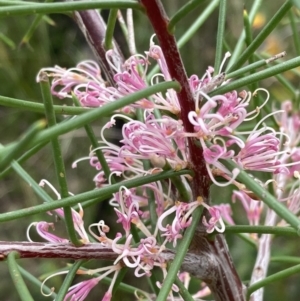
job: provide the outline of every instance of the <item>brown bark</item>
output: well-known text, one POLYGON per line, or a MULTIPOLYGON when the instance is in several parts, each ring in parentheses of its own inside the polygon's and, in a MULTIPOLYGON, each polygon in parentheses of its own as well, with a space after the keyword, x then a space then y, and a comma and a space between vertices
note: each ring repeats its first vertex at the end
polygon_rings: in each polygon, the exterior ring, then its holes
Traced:
MULTIPOLYGON (((88 43, 93 51, 95 55, 103 73, 111 86, 115 86, 115 82, 113 79, 115 72, 107 62, 105 55, 107 48, 106 50, 103 43, 105 37, 106 25, 104 21, 98 11, 94 10, 90 10, 86 11, 74 12, 74 19, 77 24, 84 35, 88 43)), ((117 44, 114 41, 113 45, 113 49, 120 59, 121 63, 124 61, 124 57, 117 44)))
MULTIPOLYGON (((199 242, 201 248, 191 249, 185 256, 182 266, 182 271, 188 272, 194 276, 205 281, 215 294, 216 301, 241 301, 245 300, 241 284, 238 275, 233 272, 234 268, 228 251, 223 235, 216 235, 215 241, 210 241, 203 237, 198 237, 197 241, 199 242)), ((117 259, 118 255, 109 248, 105 247, 99 243, 91 243, 76 247, 70 243, 52 243, 30 242, 10 242, 0 241, 0 260, 5 260, 8 254, 13 251, 19 252, 19 259, 34 258, 62 258, 75 260, 84 259, 96 259, 109 260, 113 261, 117 259)), ((166 249, 159 256, 166 261, 172 261, 176 254, 174 251, 166 249)))

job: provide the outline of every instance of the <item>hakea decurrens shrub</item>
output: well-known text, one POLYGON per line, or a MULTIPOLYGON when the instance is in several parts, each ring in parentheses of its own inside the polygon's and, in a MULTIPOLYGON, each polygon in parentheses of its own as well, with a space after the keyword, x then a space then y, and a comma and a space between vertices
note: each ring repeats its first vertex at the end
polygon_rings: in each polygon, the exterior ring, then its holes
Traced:
MULTIPOLYGON (((300 156, 300 149, 296 147, 299 140, 300 117, 292 113, 291 103, 287 102, 283 104, 283 110, 271 113, 276 116, 279 127, 277 131, 265 124, 268 115, 259 121, 251 131, 238 131, 240 126, 257 117, 269 98, 267 90, 259 89, 253 93, 232 91, 223 95, 210 96, 208 86, 216 87, 213 67, 209 67, 203 77, 192 75, 189 79, 190 88, 194 96, 195 104, 194 111, 189 112, 188 119, 194 128, 194 132, 186 132, 179 117, 180 107, 175 91, 171 90, 164 94, 159 93, 130 105, 115 113, 102 129, 99 149, 103 152, 112 175, 127 179, 161 171, 165 168, 176 170, 189 168, 189 153, 187 138, 197 139, 202 147, 207 169, 213 183, 220 186, 235 185, 232 198, 241 201, 250 225, 257 225, 261 223, 260 216, 263 210, 263 206, 244 185, 235 180, 240 170, 229 171, 221 160, 233 160, 241 169, 271 173, 272 180, 276 182, 278 199, 286 203, 293 212, 299 212, 298 168, 300 156), (104 131, 114 125, 117 117, 125 120, 122 130, 122 138, 119 145, 113 144, 105 139, 104 131), (265 100, 260 106, 253 109, 252 96, 258 93, 265 95, 265 100), (284 189, 286 183, 294 180, 294 176, 298 179, 296 183, 289 192, 284 189), (143 111, 143 120, 134 120, 136 109, 143 111), (150 169, 144 169, 143 160, 147 160, 152 164, 150 169)), ((79 273, 92 275, 99 272, 101 275, 77 284, 70 288, 65 300, 84 300, 88 293, 104 277, 113 273, 112 283, 102 300, 110 300, 115 279, 123 265, 133 269, 136 277, 150 276, 153 268, 158 267, 163 271, 163 279, 167 273, 165 261, 159 256, 167 243, 172 243, 174 247, 182 236, 182 231, 190 225, 192 212, 199 206, 204 206, 210 214, 210 219, 203 218, 202 222, 208 233, 215 231, 223 232, 225 228, 222 217, 230 224, 234 224, 229 203, 211 207, 204 203, 201 197, 188 203, 175 201, 170 182, 158 182, 145 185, 136 189, 128 189, 123 185, 110 202, 115 208, 116 220, 122 227, 122 231, 114 237, 109 237, 109 229, 103 220, 89 226, 90 234, 103 245, 112 249, 118 256, 113 265, 102 268, 79 273), (149 219, 147 190, 153 192, 158 220, 155 230, 152 234, 146 224, 149 219), (134 241, 131 231, 132 224, 138 228, 142 234, 140 241, 134 241)), ((107 61, 115 71, 115 86, 108 86, 106 81, 102 78, 99 66, 94 61, 85 61, 70 69, 58 67, 42 69, 52 80, 51 93, 60 98, 71 98, 75 95, 83 107, 99 107, 158 82, 171 80, 161 48, 152 42, 150 48, 144 55, 133 55, 123 64, 111 49, 106 54, 107 61), (160 71, 148 81, 146 77, 148 68, 153 61, 159 65, 160 71)), ((94 178, 96 187, 111 184, 111 178, 106 178, 102 167, 93 150, 88 157, 79 159, 72 167, 76 167, 79 161, 88 160, 98 172, 94 178)), ((52 224, 41 222, 34 224, 38 233, 51 243, 65 240, 47 232, 52 224)), ((83 212, 77 213, 74 209, 73 218, 76 231, 84 243, 90 242, 83 226, 83 212)), ((180 177, 186 189, 190 194, 189 179, 184 176, 180 177)), ((264 183, 259 180, 259 185, 266 186, 271 182, 264 183)), ((62 216, 62 210, 56 210, 56 214, 62 216)), ((217 84, 226 85, 226 80, 217 84)), ((172 290, 177 290, 175 285, 172 290)))

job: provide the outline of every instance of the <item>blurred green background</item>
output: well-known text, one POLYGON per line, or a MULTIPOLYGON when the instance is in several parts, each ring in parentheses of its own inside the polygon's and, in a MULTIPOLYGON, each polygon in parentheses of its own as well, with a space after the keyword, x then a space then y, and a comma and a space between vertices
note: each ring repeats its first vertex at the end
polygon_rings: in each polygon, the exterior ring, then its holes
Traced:
MULTIPOLYGON (((79 29, 70 17, 60 14, 50 15, 53 25, 42 22, 28 43, 21 45, 22 38, 33 21, 35 16, 0 18, 0 95, 42 103, 40 89, 35 79, 40 68, 57 65, 68 68, 85 59, 95 59, 79 29)), ((86 162, 81 162, 75 170, 71 168, 72 162, 81 157, 88 155, 90 144, 83 129, 61 136, 61 144, 67 171, 69 190, 74 194, 94 189, 93 177, 97 172, 86 162)), ((208 66, 214 64, 218 10, 216 10, 203 25, 198 32, 181 50, 187 73, 202 75, 208 66)), ((10 173, 6 178, 0 181, 0 190, 1 196, 0 209, 1 213, 39 204, 40 200, 34 193, 31 188, 14 173, 10 173)), ((11 108, 1 107, 0 112, 0 142, 4 145, 13 141, 27 129, 35 121, 45 117, 40 114, 11 108)), ((232 50, 243 28, 243 7, 249 10, 253 1, 228 0, 225 40, 232 50)), ((229 246, 238 271, 244 281, 249 280, 256 255, 255 250, 234 235, 228 235, 229 246)), ((288 51, 286 59, 294 57, 294 53, 289 22, 287 16, 261 47, 258 51, 274 54, 284 50, 288 51)), ((51 151, 48 145, 23 165, 33 178, 38 182, 45 178, 57 187, 54 175, 51 151)), ((298 300, 300 293, 299 282, 300 276, 293 276, 279 283, 275 283, 266 287, 265 300, 298 300)), ((0 229, 0 240, 19 241, 26 240, 26 228, 33 221, 45 220, 54 221, 51 217, 43 214, 12 222, 2 223, 0 229)), ((43 260, 34 259, 20 261, 21 265, 26 268, 35 276, 50 273, 66 265, 66 260, 43 260)), ((154 33, 145 16, 139 13, 134 13, 136 29, 136 42, 138 51, 142 53, 148 49, 150 36, 154 33)), ((253 25, 253 34, 256 35, 284 1, 265 0, 253 25)), ((104 218, 109 226, 113 225, 114 219, 113 210, 105 203, 101 203, 96 208, 87 208, 85 212, 86 225, 104 218)), ((14 301, 19 300, 8 274, 6 263, 0 262, 0 300, 14 301)), ((290 238, 274 238, 273 255, 299 255, 298 241, 290 238)), ((273 78, 262 82, 262 85, 270 90, 274 101, 281 101, 289 98, 288 92, 273 78)), ((209 3, 204 0, 202 4, 176 26, 176 38, 180 37, 209 3)), ((229 191, 212 188, 215 203, 231 201, 229 191), (221 194, 224 199, 218 199, 221 194)), ((171 1, 163 1, 169 16, 177 11, 186 1, 175 0, 171 1)), ((98 285, 86 300, 101 300, 104 292, 98 285)), ((52 300, 41 295, 38 288, 29 284, 30 289, 35 300, 52 300)), ((236 220, 242 224, 247 222, 238 203, 233 210, 241 217, 236 220)), ((120 29, 116 28, 116 35, 125 54, 129 51, 122 41, 120 29)), ((47 284, 59 289, 62 277, 55 277, 47 284)), ((273 273, 288 266, 271 263, 269 273, 273 273)), ((96 133, 100 133, 100 128, 103 121, 99 120, 93 124, 96 133)), ((131 296, 121 295, 115 296, 115 300, 132 300, 131 296)), ((299 79, 289 73, 287 77, 298 85, 299 79)), ((62 223, 56 225, 58 233, 64 231, 62 223)), ((127 276, 126 280, 129 284, 133 280, 127 276)), ((57 105, 65 102, 55 99, 57 105)), ((38 240, 38 237, 32 234, 32 239, 38 240)), ((113 138, 117 138, 119 133, 115 132, 113 138)), ((57 120, 62 120, 64 116, 59 116, 57 120)), ((105 10, 103 16, 108 17, 105 10)), ((99 266, 98 261, 95 266, 99 266)))

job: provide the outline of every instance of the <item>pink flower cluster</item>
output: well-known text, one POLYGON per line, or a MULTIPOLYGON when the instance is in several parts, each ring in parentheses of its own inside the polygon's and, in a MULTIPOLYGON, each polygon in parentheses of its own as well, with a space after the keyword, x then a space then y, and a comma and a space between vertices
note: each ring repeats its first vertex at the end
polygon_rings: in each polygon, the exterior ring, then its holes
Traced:
MULTIPOLYGON (((252 171, 268 172, 274 175, 290 175, 299 165, 288 168, 291 161, 299 161, 300 151, 295 146, 284 147, 286 132, 294 131, 294 139, 300 139, 296 133, 300 126, 299 118, 293 117, 292 124, 286 110, 281 113, 281 130, 275 131, 264 123, 268 116, 262 119, 249 131, 238 131, 238 127, 257 117, 269 98, 268 91, 260 89, 252 94, 264 92, 267 96, 265 101, 253 110, 251 105, 252 93, 244 91, 238 94, 236 90, 222 95, 208 96, 209 92, 218 85, 227 83, 218 80, 223 76, 213 77, 213 68, 209 67, 202 79, 193 74, 189 79, 190 87, 195 99, 195 110, 188 113, 188 119, 195 129, 187 133, 178 117, 180 108, 176 92, 170 89, 166 94, 158 93, 147 99, 142 99, 114 114, 101 131, 101 139, 99 148, 103 153, 112 175, 128 179, 168 169, 178 170, 189 167, 189 155, 187 138, 192 137, 198 140, 202 147, 207 169, 212 181, 221 187, 232 183, 239 189, 233 193, 233 198, 241 200, 251 225, 258 225, 262 206, 236 179, 240 169, 252 171), (115 124, 115 119, 120 117, 127 122, 123 125, 120 146, 111 143, 104 138, 104 131, 115 124), (230 172, 222 162, 229 159, 234 161, 239 167, 230 172), (128 116, 135 116, 137 109, 142 110, 143 114, 139 121, 128 116), (217 181, 216 176, 225 178, 226 183, 217 181), (151 167, 146 169, 144 162, 150 162, 151 167)), ((229 204, 210 207, 202 201, 201 197, 189 203, 175 202, 174 185, 170 181, 152 183, 133 190, 122 186, 111 201, 117 216, 117 223, 121 224, 124 233, 117 233, 114 239, 108 237, 109 228, 101 221, 90 226, 91 234, 100 242, 114 251, 118 256, 113 266, 106 269, 104 274, 113 273, 115 278, 123 264, 133 269, 136 277, 150 276, 154 266, 160 267, 165 275, 166 268, 160 254, 167 243, 172 243, 174 247, 182 236, 182 231, 191 224, 192 212, 200 205, 205 207, 211 215, 210 219, 203 218, 202 222, 208 233, 215 231, 223 232, 225 228, 221 215, 230 224, 234 223, 231 217, 231 209, 229 204), (151 233, 146 222, 150 219, 149 206, 149 191, 153 194, 156 206, 157 224, 155 231, 151 233), (130 232, 133 226, 140 230, 142 237, 136 242, 130 232), (98 234, 91 231, 92 226, 97 228, 98 234), (158 235, 165 240, 158 244, 158 235)), ((111 50, 107 52, 107 61, 115 71, 114 86, 108 86, 102 77, 100 69, 95 62, 87 61, 79 63, 76 67, 66 70, 58 67, 42 69, 53 79, 51 89, 53 94, 60 98, 71 98, 73 93, 84 107, 99 107, 147 87, 148 83, 146 77, 148 66, 151 60, 155 60, 159 66, 161 71, 150 80, 151 84, 171 80, 163 53, 160 47, 152 43, 145 56, 139 55, 132 56, 125 62, 121 64, 119 59, 111 50)), ((99 277, 81 283, 71 288, 66 300, 83 300, 87 293, 103 278, 99 277)), ((79 161, 87 159, 98 172, 94 179, 97 188, 111 183, 111 177, 106 179, 102 166, 93 150, 88 157, 79 159, 72 167, 76 167, 79 161)), ((41 236, 50 241, 59 241, 48 233, 49 224, 38 224, 36 227, 41 236)), ((74 211, 74 222, 79 235, 85 242, 89 240, 79 224, 74 211)), ((182 176, 183 189, 192 197, 188 179, 182 176)), ((110 300, 111 285, 103 300, 110 300)))
MULTIPOLYGON (((297 110, 293 110, 292 104, 289 100, 282 103, 281 110, 277 112, 276 120, 279 130, 274 137, 275 132, 272 128, 267 128, 268 133, 260 137, 261 130, 256 129, 251 134, 256 143, 251 143, 250 139, 244 145, 249 149, 254 148, 253 155, 246 158, 242 149, 239 160, 243 157, 247 167, 255 171, 260 159, 265 161, 265 165, 261 165, 261 171, 273 172, 271 179, 264 183, 257 179, 254 179, 263 187, 273 184, 275 196, 279 201, 284 202, 290 211, 295 214, 299 214, 300 210, 300 178, 299 174, 300 166, 300 149, 299 145, 300 137, 300 116, 297 110), (261 137, 266 138, 261 141, 261 137), (276 156, 272 155, 276 152, 276 156)), ((260 218, 265 206, 252 192, 245 189, 244 185, 238 184, 239 191, 233 191, 232 201, 240 200, 247 216, 246 217, 250 225, 269 224, 267 219, 264 223, 260 218)), ((216 207, 220 210, 223 219, 229 224, 234 225, 235 223, 232 218, 232 212, 230 204, 223 204, 216 207)), ((286 225, 285 221, 279 221, 279 225, 286 225)), ((252 235, 252 238, 257 239, 257 237, 252 235)))
MULTIPOLYGON (((211 233, 215 225, 220 218, 219 214, 216 214, 216 210, 203 203, 202 199, 189 203, 185 203, 177 202, 175 205, 164 211, 164 208, 170 205, 172 201, 164 201, 165 196, 163 195, 162 188, 153 183, 142 188, 147 189, 152 189, 156 198, 156 202, 163 202, 156 207, 162 210, 157 210, 158 218, 156 230, 152 234, 144 222, 149 214, 142 208, 148 205, 146 196, 136 194, 136 189, 130 190, 123 186, 119 190, 111 201, 112 205, 116 206, 115 211, 118 217, 117 222, 121 224, 125 233, 117 233, 114 239, 110 239, 107 235, 109 232, 109 228, 103 220, 89 226, 89 233, 104 246, 110 248, 118 256, 112 265, 97 269, 79 270, 78 274, 84 274, 93 275, 98 272, 102 274, 89 280, 83 281, 71 287, 64 300, 66 301, 75 300, 84 300, 92 288, 98 284, 102 279, 112 273, 114 274, 111 284, 108 290, 105 294, 102 300, 107 301, 111 299, 113 287, 117 276, 121 269, 125 265, 134 270, 135 277, 151 276, 151 272, 154 267, 159 267, 163 272, 164 277, 167 275, 166 264, 163 257, 160 256, 167 243, 172 242, 175 248, 178 241, 182 236, 181 232, 190 225, 192 219, 191 215, 197 206, 204 205, 209 211, 211 210, 212 218, 208 223, 211 233), (132 226, 138 228, 143 236, 139 241, 135 241, 131 232, 132 226), (162 243, 158 243, 157 237, 159 233, 164 240, 162 243), (171 225, 168 222, 173 213, 175 216, 171 225), (96 227, 98 234, 91 230, 96 227)), ((50 227, 54 230, 53 223, 48 223, 43 221, 31 224, 28 229, 28 239, 31 240, 29 236, 29 229, 34 225, 39 235, 46 240, 53 243, 67 243, 68 240, 60 237, 49 231, 50 227)), ((79 213, 72 208, 72 215, 75 229, 83 243, 91 243, 87 233, 84 228, 83 215, 83 211, 81 207, 79 213)), ((54 212, 63 219, 64 217, 63 209, 56 209, 54 212)))

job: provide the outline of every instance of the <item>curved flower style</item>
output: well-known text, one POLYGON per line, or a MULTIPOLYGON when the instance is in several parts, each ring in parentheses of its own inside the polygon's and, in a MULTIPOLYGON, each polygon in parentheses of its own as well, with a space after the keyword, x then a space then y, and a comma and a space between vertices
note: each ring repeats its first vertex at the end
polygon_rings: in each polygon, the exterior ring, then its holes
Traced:
POLYGON ((271 172, 277 173, 279 172, 283 172, 283 170, 278 168, 282 163, 276 157, 281 154, 280 151, 280 140, 276 136, 274 132, 267 128, 263 128, 250 134, 244 146, 241 150, 236 157, 236 162, 240 165, 246 170, 251 170, 271 172), (267 131, 269 131, 269 133, 262 134, 267 131))

